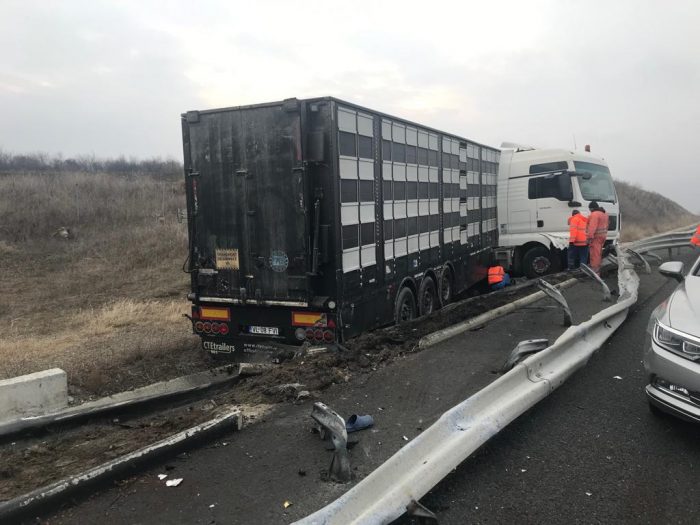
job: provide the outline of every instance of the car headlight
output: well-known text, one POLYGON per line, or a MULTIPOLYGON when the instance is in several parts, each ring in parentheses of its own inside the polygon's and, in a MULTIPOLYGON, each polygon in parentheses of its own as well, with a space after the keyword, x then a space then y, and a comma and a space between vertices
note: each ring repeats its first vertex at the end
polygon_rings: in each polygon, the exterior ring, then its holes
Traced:
POLYGON ((686 358, 695 361, 700 360, 700 340, 676 330, 670 328, 656 321, 654 328, 653 335, 654 341, 660 346, 686 358))

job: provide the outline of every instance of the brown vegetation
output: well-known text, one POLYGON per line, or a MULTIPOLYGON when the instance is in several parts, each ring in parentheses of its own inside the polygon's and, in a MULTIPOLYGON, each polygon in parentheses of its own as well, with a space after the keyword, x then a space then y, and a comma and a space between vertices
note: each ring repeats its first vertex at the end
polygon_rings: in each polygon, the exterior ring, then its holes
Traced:
POLYGON ((658 193, 642 189, 639 185, 622 181, 616 181, 615 186, 619 198, 622 218, 622 241, 631 241, 676 228, 688 225, 698 220, 698 218, 680 205, 658 193))
POLYGON ((66 369, 73 395, 103 394, 186 373, 209 364, 183 315, 187 310, 188 276, 181 271, 187 243, 186 224, 177 223, 177 209, 185 206, 181 180, 88 173, 44 173, 40 174, 0 174, 0 261, 1 282, 0 322, 6 327, 0 345, 0 377, 8 377, 56 366, 66 369), (71 230, 71 237, 67 239, 52 234, 61 226, 71 230))

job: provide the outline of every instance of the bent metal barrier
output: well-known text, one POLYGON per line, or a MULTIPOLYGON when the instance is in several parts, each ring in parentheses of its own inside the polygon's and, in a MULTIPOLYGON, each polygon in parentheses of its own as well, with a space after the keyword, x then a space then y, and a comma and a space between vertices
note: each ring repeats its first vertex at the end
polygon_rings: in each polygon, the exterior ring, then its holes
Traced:
POLYGON ((618 284, 620 293, 617 303, 599 312, 583 323, 569 327, 551 346, 515 365, 511 370, 483 389, 443 414, 436 422, 346 493, 325 507, 296 523, 300 525, 323 524, 371 524, 392 522, 414 506, 424 495, 478 448, 519 416, 550 394, 578 369, 585 365, 592 354, 610 337, 626 318, 629 308, 636 302, 639 280, 624 249, 619 248, 618 284))

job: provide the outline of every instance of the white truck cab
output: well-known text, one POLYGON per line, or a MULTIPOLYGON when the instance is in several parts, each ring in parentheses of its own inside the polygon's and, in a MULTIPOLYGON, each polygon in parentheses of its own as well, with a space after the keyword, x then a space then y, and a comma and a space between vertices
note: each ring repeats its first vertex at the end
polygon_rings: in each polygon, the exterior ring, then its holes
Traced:
POLYGON ((569 231, 567 222, 573 210, 577 209, 585 215, 589 215, 588 203, 595 200, 604 208, 610 219, 607 245, 616 242, 619 236, 620 226, 619 203, 607 163, 602 159, 591 155, 589 151, 581 152, 562 149, 536 149, 504 142, 501 153, 498 180, 497 201, 499 233, 499 247, 496 252, 498 262, 516 275, 525 275, 532 278, 560 270, 565 264, 564 250, 568 247, 569 231))

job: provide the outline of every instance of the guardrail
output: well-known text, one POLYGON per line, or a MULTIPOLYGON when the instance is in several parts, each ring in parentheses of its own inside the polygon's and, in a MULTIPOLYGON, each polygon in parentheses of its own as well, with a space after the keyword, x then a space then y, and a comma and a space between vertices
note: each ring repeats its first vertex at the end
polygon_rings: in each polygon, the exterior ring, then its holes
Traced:
POLYGON ((444 413, 435 423, 346 493, 326 507, 295 523, 302 525, 321 524, 370 524, 391 522, 412 509, 419 508, 418 500, 483 444, 520 415, 550 394, 578 369, 585 365, 592 353, 604 343, 624 321, 631 306, 636 302, 639 280, 623 247, 619 247, 618 284, 620 295, 617 303, 592 316, 588 321, 568 328, 551 346, 515 365, 511 370, 471 397, 444 413))
POLYGON ((686 247, 690 247, 690 240, 695 231, 695 226, 683 228, 669 232, 659 234, 623 245, 628 246, 639 253, 668 249, 686 247))

